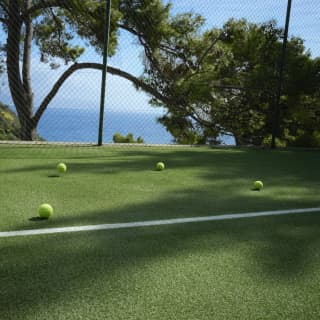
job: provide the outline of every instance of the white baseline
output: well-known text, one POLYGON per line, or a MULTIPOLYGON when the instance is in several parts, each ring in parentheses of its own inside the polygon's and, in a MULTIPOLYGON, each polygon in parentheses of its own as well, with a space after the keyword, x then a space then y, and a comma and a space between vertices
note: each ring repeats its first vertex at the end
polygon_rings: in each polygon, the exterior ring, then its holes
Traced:
POLYGON ((295 209, 285 210, 269 211, 245 213, 238 213, 218 215, 199 217, 183 218, 160 220, 141 221, 126 223, 101 224, 97 225, 77 226, 53 228, 48 228, 24 230, 0 232, 0 238, 37 235, 61 233, 65 233, 85 231, 118 229, 127 228, 131 228, 153 226, 167 225, 189 223, 224 220, 233 219, 250 218, 266 216, 271 216, 291 214, 319 212, 320 214, 320 207, 318 208, 313 208, 295 209))

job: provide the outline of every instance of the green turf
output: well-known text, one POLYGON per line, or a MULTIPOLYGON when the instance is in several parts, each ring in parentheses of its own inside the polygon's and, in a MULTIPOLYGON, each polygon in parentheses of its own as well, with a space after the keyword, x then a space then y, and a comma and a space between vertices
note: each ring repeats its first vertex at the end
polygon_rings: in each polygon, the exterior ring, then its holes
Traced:
MULTIPOLYGON (((0 320, 56 320, 101 319, 194 320, 319 319, 320 279, 320 217, 320 213, 209 222, 142 228, 9 238, 0 238, 0 320)), ((36 228, 209 215, 231 212, 242 212, 319 206, 320 153, 315 151, 277 151, 244 149, 109 147, 100 148, 36 147, 24 147, 0 146, 0 227, 0 231, 36 228), (56 211, 51 220, 35 220, 38 205, 44 202, 52 204, 56 211), (59 161, 68 164, 68 173, 58 178, 54 168, 59 161), (252 180, 263 180, 265 187, 261 192, 251 190, 252 180), (158 160, 166 163, 166 170, 159 172, 153 169, 158 160)))
POLYGON ((224 213, 311 207, 319 206, 320 178, 320 151, 281 151, 237 149, 187 148, 109 147, 78 147, 0 146, 0 193, 1 211, 0 230, 5 231, 22 229, 117 222, 121 222, 209 215, 224 213), (39 221, 35 219, 38 206, 42 203, 50 203, 54 208, 55 212, 51 220, 39 221), (55 168, 58 162, 66 162, 69 171, 60 177, 54 177, 57 173, 55 168), (251 190, 253 180, 263 180, 265 187, 261 192, 251 190), (160 172, 155 170, 155 164, 162 160, 166 165, 166 169, 160 172))
POLYGON ((57 319, 74 320, 83 319, 90 320, 103 319, 118 320, 145 319, 152 320, 175 319, 220 320, 293 319, 306 320, 319 319, 320 309, 320 250, 320 214, 310 214, 200 223, 183 225, 141 228, 124 230, 103 231, 0 239, 1 260, 0 267, 0 318, 8 320, 53 320, 57 319))

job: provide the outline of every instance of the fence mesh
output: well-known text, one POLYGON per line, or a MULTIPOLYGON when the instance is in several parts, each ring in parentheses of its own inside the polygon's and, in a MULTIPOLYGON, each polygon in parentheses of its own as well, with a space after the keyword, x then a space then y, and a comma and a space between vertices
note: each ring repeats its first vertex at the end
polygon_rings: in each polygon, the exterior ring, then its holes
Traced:
MULTIPOLYGON (((277 91, 278 80, 277 73, 283 36, 278 34, 273 61, 257 47, 258 55, 253 57, 255 50, 249 48, 245 51, 243 46, 251 46, 249 41, 240 42, 241 37, 260 37, 259 33, 251 33, 249 25, 265 26, 264 35, 284 28, 287 6, 287 1, 269 0, 262 1, 212 0, 193 1, 189 0, 170 1, 150 0, 130 1, 112 1, 110 52, 106 89, 103 143, 138 141, 150 144, 194 143, 251 144, 261 145, 270 138, 274 107, 274 97, 268 93, 277 91), (237 22, 246 20, 245 31, 237 31, 230 21, 237 22), (271 69, 266 68, 263 80, 264 64, 274 63, 271 69)), ((102 37, 105 26, 105 1, 56 1, 31 1, 0 1, 1 43, 0 140, 37 140, 55 142, 97 143, 98 133, 101 87, 102 37)), ((289 53, 287 69, 292 68, 292 74, 307 68, 315 68, 310 74, 315 75, 308 87, 296 96, 292 87, 297 79, 290 80, 291 71, 285 76, 282 100, 282 137, 298 135, 311 123, 313 130, 309 135, 320 141, 320 131, 315 129, 319 122, 319 103, 317 58, 320 54, 320 5, 316 0, 292 1, 292 8, 289 32, 289 43, 296 36, 304 40, 305 49, 295 61, 289 53), (290 101, 295 99, 305 102, 299 106, 300 111, 293 115, 289 111, 299 107, 290 101), (303 64, 308 49, 313 63, 303 64), (312 108, 312 115, 308 121, 297 113, 310 113, 312 108), (290 64, 299 63, 297 70, 290 64)), ((302 72, 301 81, 306 77, 306 72, 302 72)), ((250 43, 264 45, 258 41, 250 43)))

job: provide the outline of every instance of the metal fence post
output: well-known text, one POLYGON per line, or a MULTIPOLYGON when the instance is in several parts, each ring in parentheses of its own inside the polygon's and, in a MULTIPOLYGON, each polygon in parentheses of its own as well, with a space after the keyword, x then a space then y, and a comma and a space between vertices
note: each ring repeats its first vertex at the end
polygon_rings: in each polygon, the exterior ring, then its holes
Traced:
POLYGON ((288 0, 286 18, 284 34, 280 64, 279 77, 279 82, 276 99, 275 104, 275 109, 272 130, 272 137, 271 148, 276 148, 276 138, 280 124, 280 102, 283 83, 283 76, 286 57, 286 52, 288 36, 288 32, 290 19, 291 7, 292 0, 288 0))
POLYGON ((108 53, 109 35, 110 27, 111 5, 111 0, 107 0, 106 3, 106 7, 105 28, 104 41, 103 60, 102 77, 101 90, 100 107, 99 124, 98 141, 98 145, 101 146, 103 142, 103 133, 104 115, 105 99, 106 81, 107 65, 108 53))

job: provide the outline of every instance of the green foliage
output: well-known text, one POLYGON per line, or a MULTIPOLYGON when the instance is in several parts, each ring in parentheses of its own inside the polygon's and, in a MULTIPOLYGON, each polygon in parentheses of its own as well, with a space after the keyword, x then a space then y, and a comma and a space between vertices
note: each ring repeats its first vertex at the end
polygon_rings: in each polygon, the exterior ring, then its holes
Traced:
MULTIPOLYGON (((73 1, 70 9, 64 11, 66 23, 71 27, 72 31, 83 39, 89 44, 93 46, 99 54, 102 54, 104 45, 105 21, 106 14, 105 9, 105 1, 97 1, 88 0, 84 1, 73 1)), ((118 41, 118 34, 119 22, 123 14, 119 10, 119 1, 112 1, 111 16, 109 35, 109 43, 108 54, 111 56, 115 54, 118 41)))
MULTIPOLYGON (((272 137, 273 136, 269 135, 268 136, 264 138, 262 142, 262 146, 267 147, 271 147, 272 143, 272 137)), ((283 148, 287 146, 287 142, 283 140, 281 140, 278 138, 276 138, 275 141, 276 148, 277 147, 283 148)))
MULTIPOLYGON (((40 51, 42 62, 50 62, 51 67, 55 68, 59 67, 59 61, 55 58, 60 58, 64 60, 66 64, 69 62, 76 62, 79 57, 84 53, 85 48, 75 45, 75 39, 79 36, 96 49, 101 54, 104 42, 105 18, 105 1, 81 0, 71 0, 64 4, 60 3, 55 6, 36 11, 33 16, 34 22, 34 40, 40 51)), ((122 15, 118 10, 118 6, 117 1, 113 1, 110 30, 109 49, 109 55, 115 54, 117 43, 118 22, 122 15)), ((24 36, 22 29, 21 39, 23 40, 24 36)))
POLYGON ((133 135, 132 133, 128 133, 126 136, 122 135, 119 133, 115 133, 113 136, 113 142, 116 143, 136 143, 140 144, 145 142, 144 141, 142 137, 140 136, 135 140, 133 135))
POLYGON ((8 106, 3 104, 0 101, 0 140, 18 140, 19 138, 19 123, 17 117, 14 112, 10 110, 8 106))
POLYGON ((119 10, 121 13, 121 21, 124 29, 138 36, 140 43, 145 45, 150 59, 151 57, 151 53, 158 50, 163 38, 168 36, 170 32, 168 25, 168 21, 170 13, 171 4, 164 5, 162 0, 138 0, 134 1, 130 0, 119 0, 119 10))
POLYGON ((318 130, 308 130, 306 131, 302 130, 298 130, 298 134, 292 139, 288 145, 291 146, 298 147, 302 147, 319 148, 320 146, 320 131, 318 130))
POLYGON ((84 52, 83 48, 76 47, 71 45, 70 43, 73 39, 74 35, 66 30, 66 25, 63 10, 52 9, 52 10, 48 12, 44 12, 39 18, 39 22, 35 28, 35 41, 39 48, 41 53, 41 61, 46 62, 56 57, 63 58, 66 64, 70 61, 74 61, 84 52))
MULTIPOLYGON (((168 114, 160 121, 177 140, 192 143, 199 132, 210 131, 217 137, 220 133, 232 133, 235 137, 237 144, 251 144, 255 145, 268 144, 271 134, 275 102, 279 79, 279 59, 282 47, 282 30, 276 26, 275 21, 259 24, 250 23, 244 19, 227 21, 222 28, 215 28, 201 33, 203 22, 199 16, 189 14, 172 17, 168 22, 169 37, 163 38, 158 52, 145 65, 146 81, 168 98, 169 102, 164 103, 156 99, 151 100, 153 104, 167 107, 168 114)), ((319 113, 320 61, 313 59, 305 48, 301 39, 293 37, 288 41, 287 61, 284 73, 284 85, 281 100, 281 119, 279 131, 279 142, 287 144, 287 139, 283 136, 286 129, 292 137, 296 135, 298 121, 300 129, 306 127, 319 128, 319 113)))

